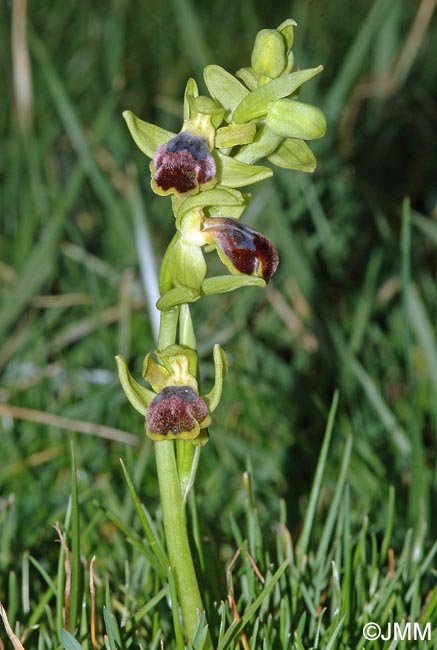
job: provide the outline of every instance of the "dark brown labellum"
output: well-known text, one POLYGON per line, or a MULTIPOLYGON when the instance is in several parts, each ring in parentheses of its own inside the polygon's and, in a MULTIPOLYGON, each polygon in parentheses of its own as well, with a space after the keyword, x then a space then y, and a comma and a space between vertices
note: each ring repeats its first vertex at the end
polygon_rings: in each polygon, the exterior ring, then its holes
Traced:
POLYGON ((182 194, 196 189, 199 184, 203 184, 213 179, 216 173, 215 161, 209 150, 206 140, 202 137, 187 133, 180 133, 158 149, 154 159, 155 171, 154 180, 158 187, 165 192, 174 189, 177 193, 182 194))
POLYGON ((159 394, 152 400, 147 409, 146 414, 146 420, 147 428, 150 433, 165 436, 169 434, 178 434, 192 431, 197 428, 203 423, 208 416, 208 409, 203 399, 197 395, 191 387, 187 386, 168 386, 161 390, 159 394))
POLYGON ((276 270, 279 263, 278 253, 272 242, 263 235, 250 227, 233 219, 227 218, 206 218, 204 222, 204 230, 208 243, 214 243, 222 252, 237 271, 244 274, 261 276, 266 280, 270 279, 276 270))

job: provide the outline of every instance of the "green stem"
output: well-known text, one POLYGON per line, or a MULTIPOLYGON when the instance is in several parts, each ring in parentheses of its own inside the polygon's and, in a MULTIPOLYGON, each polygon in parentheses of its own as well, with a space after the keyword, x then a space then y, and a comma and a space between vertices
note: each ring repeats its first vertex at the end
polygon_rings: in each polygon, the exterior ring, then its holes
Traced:
MULTIPOLYGON (((193 643, 198 626, 198 611, 205 612, 199 589, 188 538, 184 504, 180 484, 175 455, 175 446, 173 441, 160 441, 155 443, 155 451, 157 471, 167 549, 171 568, 174 576, 180 605, 182 611, 185 631, 190 643, 193 643)), ((158 349, 162 349, 176 342, 176 336, 179 313, 179 308, 166 312, 162 312, 158 342, 158 349)), ((213 647, 209 633, 204 648, 209 650, 213 647)))
MULTIPOLYGON (((194 445, 189 441, 180 440, 176 442, 177 456, 177 466, 184 507, 185 506, 188 495, 194 481, 198 463, 200 451, 200 447, 194 445)), ((189 306, 187 303, 180 306, 179 325, 179 341, 180 345, 186 346, 194 350, 196 349, 196 339, 189 306)), ((198 375, 197 367, 195 373, 198 375)))

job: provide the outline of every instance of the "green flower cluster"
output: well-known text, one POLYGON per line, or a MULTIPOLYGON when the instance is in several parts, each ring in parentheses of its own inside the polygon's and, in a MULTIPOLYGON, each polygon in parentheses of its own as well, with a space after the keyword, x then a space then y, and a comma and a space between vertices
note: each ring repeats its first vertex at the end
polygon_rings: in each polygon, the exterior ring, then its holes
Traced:
POLYGON ((323 67, 294 71, 294 59, 292 48, 295 22, 289 18, 276 29, 263 30, 257 34, 251 58, 251 67, 240 69, 235 76, 215 64, 204 69, 204 79, 211 97, 199 95, 197 84, 192 78, 187 83, 184 99, 184 120, 180 134, 176 134, 141 120, 128 110, 123 114, 133 138, 142 152, 152 159, 150 165, 152 190, 158 194, 171 196, 176 225, 176 233, 165 254, 160 275, 160 298, 157 305, 160 310, 167 311, 180 304, 194 302, 202 296, 230 291, 243 286, 264 286, 276 270, 279 260, 274 245, 261 234, 238 222, 251 196, 237 189, 270 177, 273 171, 268 167, 255 164, 260 158, 266 158, 276 166, 312 173, 317 163, 306 141, 322 137, 326 129, 326 121, 320 109, 297 100, 301 85, 320 72, 323 67), (207 277, 207 266, 204 254, 215 249, 231 275, 207 277))

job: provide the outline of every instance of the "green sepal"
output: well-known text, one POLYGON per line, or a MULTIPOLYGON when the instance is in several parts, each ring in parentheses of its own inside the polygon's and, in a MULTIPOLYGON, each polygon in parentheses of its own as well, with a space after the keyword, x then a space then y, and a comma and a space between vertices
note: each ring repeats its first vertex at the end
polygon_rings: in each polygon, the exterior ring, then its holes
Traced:
POLYGON ((241 147, 240 151, 236 154, 235 159, 248 164, 253 163, 272 154, 279 146, 282 142, 283 139, 264 125, 258 131, 254 143, 241 147))
POLYGON ((204 70, 204 79, 207 87, 212 97, 218 101, 225 109, 227 118, 231 117, 234 110, 250 92, 232 75, 218 65, 207 65, 204 70))
POLYGON ((284 74, 288 74, 292 72, 294 64, 294 54, 292 50, 290 50, 290 51, 287 58, 287 64, 284 74))
POLYGON ((231 125, 217 129, 215 140, 215 146, 221 149, 250 143, 254 140, 256 133, 256 124, 252 123, 253 124, 231 125))
POLYGON ((167 380, 169 379, 170 373, 167 369, 155 361, 149 352, 144 359, 142 373, 143 378, 150 384, 155 392, 158 393, 167 385, 167 380))
POLYGON ((189 78, 186 85, 184 96, 184 101, 183 116, 185 121, 192 119, 194 116, 192 113, 193 106, 191 101, 198 96, 198 87, 196 82, 193 78, 189 78))
POLYGON ((232 120, 236 123, 243 123, 261 117, 267 113, 270 103, 288 96, 294 92, 304 83, 319 73, 323 70, 323 66, 319 65, 318 67, 299 71, 285 75, 273 80, 254 91, 247 96, 242 101, 234 111, 232 120))
POLYGON ((153 158, 158 148, 173 138, 176 134, 144 121, 139 118, 129 110, 123 111, 123 117, 126 122, 132 137, 136 144, 143 153, 150 158, 153 158))
POLYGON ((129 370, 123 356, 119 355, 115 357, 117 365, 118 373, 121 385, 126 396, 133 407, 141 414, 145 416, 147 407, 155 396, 155 393, 141 385, 134 379, 129 370))
MULTIPOLYGON (((221 205, 217 206, 213 206, 208 209, 208 215, 211 217, 222 217, 235 219, 239 219, 243 213, 251 197, 251 193, 246 193, 243 195, 245 200, 244 204, 237 206, 225 206, 221 205)), ((209 252, 215 248, 213 245, 203 247, 204 252, 209 252)))
POLYGON ((199 294, 199 292, 207 271, 206 264, 202 251, 200 247, 186 242, 185 238, 180 238, 173 247, 170 262, 170 271, 175 287, 186 288, 199 294))
POLYGON ((245 67, 238 70, 235 74, 251 91, 255 90, 258 86, 258 76, 254 73, 253 68, 245 67))
POLYGON ((184 216, 193 210, 204 207, 211 206, 239 206, 244 204, 245 200, 243 194, 237 190, 223 187, 219 185, 210 190, 204 191, 197 195, 192 197, 188 197, 179 204, 176 215, 177 219, 177 224, 179 225, 184 216))
POLYGON ((326 119, 322 111, 316 107, 296 100, 284 99, 270 103, 267 115, 266 124, 273 132, 282 137, 287 138, 294 138, 308 140, 316 139, 322 137, 326 131, 326 119))
POLYGON ((212 390, 207 394, 204 397, 210 412, 213 412, 217 407, 221 398, 224 379, 227 373, 228 366, 226 354, 219 344, 214 344, 213 353, 215 372, 215 381, 212 390))
POLYGON ((172 344, 164 349, 156 351, 157 358, 163 363, 165 368, 170 373, 174 372, 172 364, 180 357, 186 358, 188 362, 188 369, 195 379, 197 372, 197 365, 198 361, 197 352, 187 346, 183 346, 176 344, 172 344))
POLYGON ((176 306, 185 303, 189 303, 197 301, 200 297, 200 295, 197 291, 186 288, 178 287, 174 287, 162 295, 157 301, 156 306, 160 311, 167 311, 176 306))
POLYGON ((171 273, 171 261, 173 248, 180 239, 180 233, 176 232, 167 249, 164 255, 161 265, 159 275, 159 291, 161 295, 165 294, 167 292, 171 289, 173 285, 171 273))
POLYGON ((280 32, 285 39, 288 49, 292 48, 294 37, 294 28, 298 24, 292 19, 286 19, 277 27, 277 31, 280 32))
POLYGON ((289 138, 284 141, 275 152, 268 157, 269 161, 279 167, 287 169, 301 171, 311 173, 315 170, 317 162, 316 158, 310 148, 303 139, 293 139, 289 138))
POLYGON ((257 33, 251 56, 251 64, 254 71, 258 76, 265 76, 273 79, 279 77, 284 70, 287 60, 287 54, 288 50, 286 41, 283 35, 275 29, 263 29, 257 33))
POLYGON ((206 295, 211 295, 228 292, 246 286, 257 286, 262 287, 266 286, 265 280, 259 277, 239 274, 241 275, 217 276, 205 279, 202 285, 202 292, 206 295))
POLYGON ((264 180, 274 175, 272 171, 269 167, 251 165, 236 159, 233 157, 227 156, 216 150, 216 162, 218 158, 217 169, 221 184, 227 187, 235 188, 244 186, 264 180))

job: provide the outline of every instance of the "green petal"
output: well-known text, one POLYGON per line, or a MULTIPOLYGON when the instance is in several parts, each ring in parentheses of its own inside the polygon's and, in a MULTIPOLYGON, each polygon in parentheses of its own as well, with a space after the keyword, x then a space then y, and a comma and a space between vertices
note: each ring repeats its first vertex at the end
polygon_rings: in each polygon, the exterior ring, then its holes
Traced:
POLYGON ((268 157, 268 160, 277 166, 283 168, 311 173, 315 170, 317 162, 313 153, 307 144, 302 139, 293 139, 289 138, 283 142, 275 152, 268 157))
POLYGON ((238 78, 242 80, 249 90, 255 90, 258 86, 258 77, 254 72, 252 68, 245 67, 238 70, 235 74, 238 78))
POLYGON ((223 154, 217 151, 216 153, 219 160, 218 171, 221 184, 225 186, 235 188, 244 186, 264 180, 272 176, 273 172, 269 167, 250 165, 223 154))
POLYGON ((256 133, 256 124, 245 124, 241 125, 230 125, 226 127, 219 128, 216 133, 215 142, 215 146, 221 149, 250 143, 254 140, 256 133))
POLYGON ((214 386, 208 394, 204 396, 210 412, 213 412, 217 407, 221 398, 223 383, 228 367, 226 354, 219 344, 214 344, 213 353, 215 372, 215 381, 214 386))
POLYGON ((184 95, 184 113, 183 111, 184 121, 188 120, 194 117, 193 113, 193 109, 192 100, 198 96, 198 89, 196 81, 191 77, 187 82, 184 95))
POLYGON ((217 276, 205 279, 202 285, 202 292, 206 295, 212 295, 227 292, 246 286, 258 286, 262 287, 266 286, 266 282, 261 278, 253 276, 241 275, 233 275, 229 276, 217 276))
POLYGON ((148 158, 153 158, 159 146, 167 142, 177 134, 165 130, 155 125, 146 122, 137 117, 131 111, 127 110, 123 112, 123 116, 126 122, 132 137, 139 148, 148 158))
POLYGON ((143 377, 152 387, 155 392, 158 393, 163 389, 169 376, 169 372, 161 365, 156 362, 149 352, 144 359, 142 373, 143 377))
POLYGON ((117 364, 119 378, 124 392, 130 403, 138 412, 144 416, 148 405, 156 395, 154 393, 138 383, 136 381, 130 373, 125 360, 121 354, 115 357, 117 364))
POLYGON ((233 121, 236 123, 246 122, 262 116, 266 114, 269 103, 280 99, 286 97, 294 92, 304 83, 319 73, 324 69, 321 65, 315 68, 303 70, 279 77, 262 86, 245 97, 235 110, 233 114, 233 121))
POLYGON ((225 109, 214 100, 209 97, 205 96, 199 96, 193 100, 193 106, 197 114, 205 115, 210 117, 212 125, 217 128, 222 124, 225 113, 225 109))
POLYGON ((225 109, 227 113, 227 117, 231 116, 233 111, 249 93, 249 92, 234 76, 219 66, 215 65, 208 65, 204 70, 204 79, 211 96, 217 100, 225 109))
POLYGON ((322 137, 326 131, 326 120, 322 111, 316 107, 296 100, 282 99, 271 103, 269 107, 266 122, 267 126, 276 134, 285 138, 294 138, 307 140, 316 139, 322 137))

